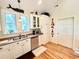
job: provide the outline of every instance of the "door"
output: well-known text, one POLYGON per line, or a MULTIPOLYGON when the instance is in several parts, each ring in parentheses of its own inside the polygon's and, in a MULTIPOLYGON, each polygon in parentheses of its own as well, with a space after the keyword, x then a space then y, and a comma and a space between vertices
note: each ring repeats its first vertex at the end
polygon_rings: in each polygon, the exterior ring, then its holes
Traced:
POLYGON ((57 31, 58 38, 58 42, 63 45, 67 47, 68 47, 72 48, 73 46, 74 33, 74 18, 72 17, 68 17, 70 18, 66 18, 58 20, 58 28, 57 26, 58 30, 57 28, 58 33, 57 31))

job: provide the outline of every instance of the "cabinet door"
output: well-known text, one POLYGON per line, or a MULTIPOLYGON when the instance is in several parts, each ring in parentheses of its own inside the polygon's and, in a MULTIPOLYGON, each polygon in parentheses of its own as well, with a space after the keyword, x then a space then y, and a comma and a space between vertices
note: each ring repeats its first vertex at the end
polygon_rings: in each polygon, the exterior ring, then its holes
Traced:
POLYGON ((0 49, 0 59, 11 59, 10 56, 10 50, 9 45, 5 45, 7 46, 1 46, 0 49))
POLYGON ((30 15, 30 25, 31 29, 35 27, 36 27, 36 17, 34 15, 30 15))
POLYGON ((10 55, 13 55, 13 59, 15 59, 21 56, 30 51, 31 51, 31 46, 30 39, 26 39, 28 40, 25 40, 13 43, 12 45, 11 43, 10 49, 11 47, 11 52, 12 54, 10 55))
POLYGON ((31 51, 31 40, 29 39, 24 40, 25 44, 24 45, 24 53, 26 53, 30 51, 31 51))
POLYGON ((33 26, 34 28, 37 27, 37 22, 36 21, 37 19, 34 15, 33 17, 33 26))
MULTIPOLYGON (((31 49, 30 40, 26 39, 26 40, 21 41, 20 47, 21 46, 23 52, 21 53, 22 55, 30 51, 31 49)), ((24 39, 25 39, 25 38, 24 37, 24 39)))
POLYGON ((30 20, 31 26, 30 24, 31 28, 39 28, 40 27, 39 20, 39 16, 37 15, 32 15, 30 16, 30 20))
POLYGON ((21 41, 19 42, 17 42, 12 44, 13 46, 12 45, 13 53, 14 58, 17 58, 23 55, 23 50, 21 41))
POLYGON ((37 17, 37 21, 36 19, 37 23, 37 25, 36 23, 38 29, 40 26, 40 24, 39 19, 40 19, 38 15, 37 17))

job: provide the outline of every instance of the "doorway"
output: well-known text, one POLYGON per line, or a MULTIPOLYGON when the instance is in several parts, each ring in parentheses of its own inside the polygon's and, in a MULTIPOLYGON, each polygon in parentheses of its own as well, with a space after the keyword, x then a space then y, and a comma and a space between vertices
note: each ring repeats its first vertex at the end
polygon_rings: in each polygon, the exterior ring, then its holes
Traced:
POLYGON ((60 19, 58 21, 57 33, 58 43, 70 48, 73 48, 73 44, 74 36, 74 17, 70 17, 66 18, 60 19))

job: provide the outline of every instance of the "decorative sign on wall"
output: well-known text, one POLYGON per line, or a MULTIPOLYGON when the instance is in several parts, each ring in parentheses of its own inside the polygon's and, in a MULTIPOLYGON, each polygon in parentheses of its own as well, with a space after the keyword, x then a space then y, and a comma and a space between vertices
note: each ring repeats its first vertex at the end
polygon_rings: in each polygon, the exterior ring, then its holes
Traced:
POLYGON ((13 8, 9 3, 9 7, 6 8, 10 9, 9 8, 17 12, 24 13, 24 10, 17 8, 13 8))
POLYGON ((41 15, 45 15, 50 17, 51 15, 47 12, 42 12, 41 15))
POLYGON ((10 9, 9 8, 15 11, 20 13, 24 13, 24 10, 20 9, 20 0, 17 0, 17 1, 19 4, 19 8, 14 8, 9 4, 10 5, 6 8, 10 9))
POLYGON ((51 34, 53 38, 54 33, 53 30, 54 29, 54 25, 55 25, 53 20, 55 19, 53 18, 52 18, 51 28, 52 28, 51 34))

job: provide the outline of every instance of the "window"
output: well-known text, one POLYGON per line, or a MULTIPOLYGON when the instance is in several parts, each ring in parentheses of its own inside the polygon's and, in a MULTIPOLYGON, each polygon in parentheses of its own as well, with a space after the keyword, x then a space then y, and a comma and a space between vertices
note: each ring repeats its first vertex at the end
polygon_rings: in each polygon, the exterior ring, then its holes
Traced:
POLYGON ((27 16, 21 16, 21 18, 22 28, 23 32, 27 32, 29 29, 29 23, 28 25, 29 21, 26 17, 27 16))
POLYGON ((6 14, 5 17, 5 34, 14 33, 17 31, 16 26, 16 16, 13 14, 6 14))

